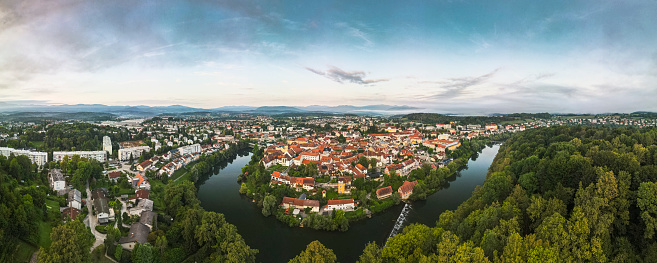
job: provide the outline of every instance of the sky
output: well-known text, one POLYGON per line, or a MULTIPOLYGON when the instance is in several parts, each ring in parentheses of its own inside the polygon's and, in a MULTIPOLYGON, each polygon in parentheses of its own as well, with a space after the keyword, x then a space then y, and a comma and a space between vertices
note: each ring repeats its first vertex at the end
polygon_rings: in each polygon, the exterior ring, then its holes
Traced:
POLYGON ((443 1, 199 1, 60 1, 2 0, 0 4, 0 102, 35 102, 48 104, 167 105, 177 104, 205 108, 238 105, 256 106, 273 105, 301 106, 312 105, 410 105, 428 112, 450 113, 573 112, 587 113, 657 111, 657 0, 521 1, 443 1))

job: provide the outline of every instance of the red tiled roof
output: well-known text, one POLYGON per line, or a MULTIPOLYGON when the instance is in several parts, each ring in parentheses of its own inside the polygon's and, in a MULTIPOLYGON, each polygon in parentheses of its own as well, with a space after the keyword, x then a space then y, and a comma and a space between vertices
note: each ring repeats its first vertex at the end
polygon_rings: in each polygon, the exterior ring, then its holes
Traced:
POLYGON ((376 190, 377 197, 380 197, 386 195, 391 194, 393 191, 391 186, 389 186, 387 187, 381 188, 376 190))
POLYGON ((403 195, 404 194, 412 192, 414 187, 417 183, 417 180, 412 182, 405 181, 401 187, 399 187, 398 192, 403 195))

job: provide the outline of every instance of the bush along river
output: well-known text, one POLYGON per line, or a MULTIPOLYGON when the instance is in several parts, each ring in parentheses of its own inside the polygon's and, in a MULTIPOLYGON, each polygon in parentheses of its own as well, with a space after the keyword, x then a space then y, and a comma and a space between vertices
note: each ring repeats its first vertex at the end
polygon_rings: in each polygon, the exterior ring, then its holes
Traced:
POLYGON ((499 148, 499 144, 484 148, 475 158, 469 160, 467 167, 450 177, 446 186, 423 201, 416 201, 412 203, 395 206, 368 219, 350 223, 349 231, 343 232, 333 232, 321 231, 305 228, 291 227, 277 220, 274 216, 264 217, 260 208, 254 205, 251 200, 239 193, 240 184, 236 182, 237 176, 242 172, 241 168, 249 163, 252 153, 246 151, 242 152, 231 162, 210 177, 200 182, 198 196, 204 209, 224 214, 227 221, 236 226, 248 245, 259 250, 256 261, 265 262, 286 262, 304 250, 308 243, 318 240, 327 247, 333 250, 340 262, 355 262, 368 242, 375 241, 382 246, 389 236, 394 235, 411 223, 420 223, 434 226, 440 214, 446 210, 454 210, 464 201, 468 199, 477 185, 482 185, 485 180, 488 170, 499 148))

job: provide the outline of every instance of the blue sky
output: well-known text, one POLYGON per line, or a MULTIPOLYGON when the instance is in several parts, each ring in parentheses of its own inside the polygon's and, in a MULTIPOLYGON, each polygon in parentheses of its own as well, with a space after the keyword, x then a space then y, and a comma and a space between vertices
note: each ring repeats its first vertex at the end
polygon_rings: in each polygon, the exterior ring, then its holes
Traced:
POLYGON ((657 1, 651 1, 292 1, 10 1, 0 1, 0 101, 41 101, 45 103, 99 103, 111 105, 182 105, 210 108, 231 105, 359 105, 382 104, 418 106, 427 111, 469 113, 514 112, 627 112, 639 110, 657 110, 657 1))

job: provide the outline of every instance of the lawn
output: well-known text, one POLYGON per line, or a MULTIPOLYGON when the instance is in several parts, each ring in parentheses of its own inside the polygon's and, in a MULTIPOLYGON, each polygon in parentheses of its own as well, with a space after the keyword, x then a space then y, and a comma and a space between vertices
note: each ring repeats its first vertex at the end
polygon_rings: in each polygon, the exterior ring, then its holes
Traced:
POLYGON ((37 251, 38 248, 35 247, 21 240, 19 240, 15 253, 13 254, 14 256, 15 262, 29 262, 30 259, 33 253, 37 251))
POLYGON ((39 225, 39 245, 42 247, 49 248, 51 244, 51 240, 50 236, 52 229, 51 223, 47 222, 40 222, 39 225))
POLYGON ((186 167, 181 167, 183 168, 179 169, 173 173, 174 174, 169 177, 169 181, 174 181, 180 177, 187 173, 187 171, 186 167))
POLYGON ((45 202, 48 209, 55 209, 59 210, 59 202, 54 200, 48 199, 47 198, 46 202, 45 202))

